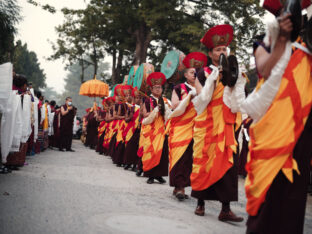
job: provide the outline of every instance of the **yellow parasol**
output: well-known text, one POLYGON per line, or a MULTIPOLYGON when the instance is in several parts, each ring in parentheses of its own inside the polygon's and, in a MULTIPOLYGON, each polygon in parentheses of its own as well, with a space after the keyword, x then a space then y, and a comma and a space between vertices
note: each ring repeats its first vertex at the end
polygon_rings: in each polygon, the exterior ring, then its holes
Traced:
POLYGON ((82 95, 90 97, 107 97, 109 94, 109 86, 105 83, 101 81, 96 79, 96 76, 94 76, 94 79, 87 81, 81 85, 79 94, 82 95))

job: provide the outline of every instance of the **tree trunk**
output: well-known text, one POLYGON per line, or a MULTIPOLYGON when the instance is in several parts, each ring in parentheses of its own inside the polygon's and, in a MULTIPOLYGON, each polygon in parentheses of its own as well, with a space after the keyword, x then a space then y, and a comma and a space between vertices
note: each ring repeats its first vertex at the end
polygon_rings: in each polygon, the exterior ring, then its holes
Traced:
POLYGON ((82 59, 80 60, 81 72, 81 83, 85 82, 84 81, 84 71, 85 69, 84 64, 84 60, 82 59))
POLYGON ((140 27, 133 33, 136 38, 136 45, 135 54, 133 62, 133 65, 138 65, 146 62, 147 54, 147 50, 149 46, 152 39, 151 32, 150 28, 146 26, 146 24, 145 23, 141 23, 140 27))
POLYGON ((124 51, 120 50, 118 56, 116 70, 116 80, 119 84, 120 83, 122 82, 122 78, 120 76, 122 65, 123 56, 123 52, 124 51))
POLYGON ((112 58, 112 85, 116 84, 116 49, 113 49, 112 58))

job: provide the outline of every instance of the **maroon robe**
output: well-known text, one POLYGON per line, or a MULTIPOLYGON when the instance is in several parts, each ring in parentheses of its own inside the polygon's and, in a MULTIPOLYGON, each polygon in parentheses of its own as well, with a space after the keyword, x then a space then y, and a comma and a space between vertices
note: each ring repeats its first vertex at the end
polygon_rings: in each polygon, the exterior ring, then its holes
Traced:
MULTIPOLYGON (((73 133, 73 123, 75 115, 75 112, 73 107, 66 115, 62 115, 61 113, 60 126, 60 147, 58 148, 63 149, 69 150, 71 149, 73 133)), ((64 110, 66 111, 67 109, 67 105, 63 105, 64 110)))

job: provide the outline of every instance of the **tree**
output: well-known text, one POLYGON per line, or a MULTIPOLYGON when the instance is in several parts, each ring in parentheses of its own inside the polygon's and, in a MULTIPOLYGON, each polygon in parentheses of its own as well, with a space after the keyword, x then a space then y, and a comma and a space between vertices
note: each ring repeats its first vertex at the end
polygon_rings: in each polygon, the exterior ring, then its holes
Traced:
MULTIPOLYGON (((112 55, 112 83, 116 83, 122 80, 123 75, 125 75, 130 65, 137 65, 146 62, 148 58, 158 69, 161 62, 168 50, 174 49, 178 49, 182 51, 186 54, 192 51, 200 51, 204 52, 207 50, 200 43, 201 38, 207 29, 217 24, 228 23, 234 27, 235 35, 231 48, 243 62, 249 63, 249 58, 248 47, 251 43, 253 36, 262 31, 263 27, 260 18, 264 13, 257 0, 236 0, 235 2, 227 0, 209 0, 205 1, 193 0, 122 0, 118 1, 112 0, 91 0, 86 9, 77 11, 66 9, 68 19, 63 26, 70 27, 73 31, 86 28, 88 33, 93 35, 100 40, 103 44, 96 45, 104 49, 107 53, 112 55), (87 24, 82 24, 87 15, 91 20, 87 24), (81 16, 77 23, 70 21, 81 16)), ((76 43, 71 43, 66 45, 62 44, 67 51, 75 51, 76 43)), ((81 39, 77 34, 72 33, 71 36, 78 40, 79 44, 81 39)), ((60 37, 61 40, 70 41, 68 37, 60 37)), ((58 46, 57 51, 61 51, 62 47, 58 46)))
POLYGON ((0 64, 6 62, 11 61, 12 59, 12 54, 14 47, 14 36, 17 32, 16 28, 16 24, 20 21, 20 9, 16 2, 16 0, 8 0, 4 1, 0 1, 0 64))
MULTIPOLYGON (((79 91, 80 89, 81 83, 79 79, 77 79, 80 73, 80 66, 79 62, 77 62, 72 65, 68 67, 69 73, 65 79, 65 90, 62 94, 60 98, 60 103, 58 104, 61 104, 65 102, 66 97, 72 97, 73 101, 73 105, 78 108, 78 116, 82 117, 85 113, 85 109, 91 107, 92 107, 94 100, 95 99, 84 96, 79 95, 79 91)), ((101 73, 104 77, 106 73, 106 72, 109 68, 109 64, 107 63, 100 63, 98 68, 98 72, 97 76, 100 77, 101 73)), ((94 70, 95 69, 90 66, 85 70, 85 74, 86 80, 89 80, 93 78, 93 74, 94 70)), ((99 106, 99 102, 100 98, 97 98, 98 104, 99 106)))
POLYGON ((81 67, 81 84, 84 80, 84 75, 85 69, 91 65, 93 65, 94 71, 93 75, 97 74, 98 64, 104 55, 103 41, 98 38, 97 33, 98 28, 95 16, 91 11, 93 9, 79 10, 70 10, 65 7, 62 11, 65 17, 66 21, 63 25, 56 27, 56 30, 59 36, 57 43, 52 46, 54 53, 49 59, 52 60, 57 59, 62 57, 69 62, 66 67, 70 66, 78 61, 81 67), (86 57, 90 60, 85 59, 86 57))
POLYGON ((44 88, 42 93, 46 101, 47 100, 52 101, 52 100, 56 101, 57 104, 60 104, 60 95, 55 91, 53 87, 47 87, 45 88, 44 88))
POLYGON ((26 76, 28 81, 32 83, 34 88, 37 89, 46 87, 46 82, 45 84, 46 76, 43 71, 40 67, 36 53, 28 50, 27 45, 25 42, 24 46, 20 40, 16 42, 15 50, 14 48, 13 63, 14 70, 17 74, 21 74, 26 76))

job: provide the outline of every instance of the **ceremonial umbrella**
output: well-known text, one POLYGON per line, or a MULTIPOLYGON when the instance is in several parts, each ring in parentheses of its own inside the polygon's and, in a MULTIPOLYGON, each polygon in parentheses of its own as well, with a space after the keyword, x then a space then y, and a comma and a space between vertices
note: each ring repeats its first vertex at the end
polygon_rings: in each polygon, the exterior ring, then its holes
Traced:
POLYGON ((90 97, 107 97, 109 94, 109 86, 105 83, 101 81, 96 79, 96 76, 94 76, 94 79, 90 80, 85 82, 81 85, 79 94, 82 95, 90 97))
POLYGON ((109 94, 109 88, 108 84, 96 79, 96 76, 93 76, 95 77, 91 80, 85 82, 80 86, 80 90, 79 94, 82 95, 90 97, 94 97, 94 102, 93 109, 97 109, 96 101, 96 97, 107 97, 109 94))

